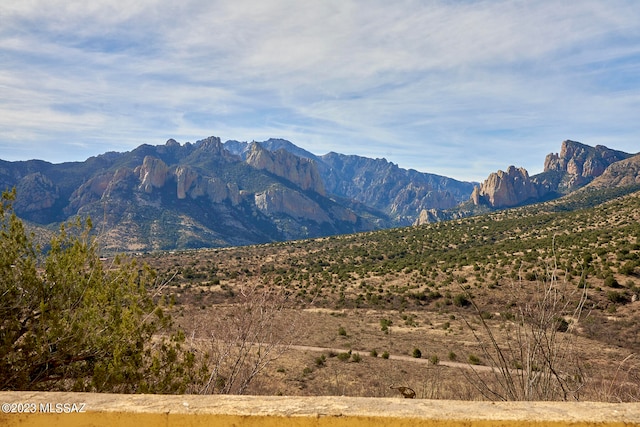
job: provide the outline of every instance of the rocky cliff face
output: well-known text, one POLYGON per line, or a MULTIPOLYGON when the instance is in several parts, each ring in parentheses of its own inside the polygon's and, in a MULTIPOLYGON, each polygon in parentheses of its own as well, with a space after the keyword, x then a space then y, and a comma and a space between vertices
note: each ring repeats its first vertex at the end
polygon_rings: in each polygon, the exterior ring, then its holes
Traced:
POLYGON ((15 206, 17 210, 28 213, 32 218, 46 221, 46 212, 56 204, 60 197, 60 190, 51 180, 40 172, 36 172, 27 175, 21 179, 16 188, 17 194, 27 194, 30 196, 25 198, 20 198, 16 201, 15 206))
POLYGON ((250 147, 246 160, 248 164, 258 169, 263 170, 285 179, 305 190, 310 190, 325 195, 325 190, 319 173, 314 161, 296 156, 283 149, 275 151, 270 151, 263 148, 260 143, 253 142, 250 147))
POLYGON ((436 175, 403 169, 385 159, 371 159, 358 156, 329 153, 320 157, 319 168, 328 193, 355 200, 387 214, 396 225, 410 225, 415 221, 423 210, 451 208, 468 199, 474 184, 436 175))
POLYGON ((565 191, 569 191, 583 186, 602 174, 608 166, 614 163, 632 156, 630 154, 610 149, 604 146, 598 145, 593 147, 574 141, 566 140, 562 142, 560 153, 552 153, 546 156, 544 167, 545 172, 555 171, 566 175, 560 184, 560 190, 565 191))
POLYGON ((483 184, 475 188, 471 197, 472 203, 477 206, 483 205, 493 208, 504 208, 551 199, 576 190, 586 185, 595 178, 602 175, 609 167, 631 156, 630 154, 610 149, 600 145, 593 147, 574 141, 567 140, 562 143, 560 153, 552 153, 547 155, 544 164, 544 172, 530 177, 525 169, 510 166, 506 172, 500 171, 491 174, 483 184))
POLYGON ((491 173, 487 179, 481 185, 474 188, 471 199, 475 205, 479 205, 483 204, 498 208, 516 206, 528 201, 538 198, 539 194, 537 187, 531 180, 527 171, 523 168, 517 168, 510 165, 506 172, 501 170, 495 173, 491 173))
POLYGON ((139 176, 140 182, 139 188, 146 193, 151 193, 154 188, 162 188, 165 184, 169 168, 162 160, 151 156, 145 156, 142 165, 137 168, 134 172, 139 176))
POLYGON ((632 157, 619 161, 608 166, 602 174, 591 182, 588 186, 590 188, 608 188, 635 185, 640 185, 640 154, 639 154, 632 157))
MULTIPOLYGON (((327 196, 314 159, 297 157, 283 149, 272 152, 255 143, 247 153, 246 159, 225 149, 219 138, 211 137, 194 143, 181 144, 172 139, 159 146, 143 145, 128 153, 108 153, 83 162, 54 165, 41 161, 18 162, 0 162, 0 183, 6 187, 17 186, 18 192, 16 211, 22 217, 41 224, 59 222, 76 215, 91 216, 95 225, 102 232, 108 248, 119 250, 139 250, 238 245, 374 230, 375 215, 368 212, 366 219, 354 211, 361 207, 349 200, 342 204, 327 196)), ((273 140, 273 145, 287 146, 284 142, 273 140)))

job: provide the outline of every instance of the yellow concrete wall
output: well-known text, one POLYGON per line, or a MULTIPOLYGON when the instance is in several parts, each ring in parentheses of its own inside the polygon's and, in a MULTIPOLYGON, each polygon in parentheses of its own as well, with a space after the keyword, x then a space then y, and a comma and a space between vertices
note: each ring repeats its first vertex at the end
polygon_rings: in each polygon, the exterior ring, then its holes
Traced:
POLYGON ((615 404, 582 402, 578 403, 511 402, 507 403, 417 400, 394 398, 302 397, 220 396, 177 396, 34 392, 0 392, 1 411, 0 416, 0 427, 22 426, 45 427, 112 427, 199 426, 274 427, 335 427, 386 426, 401 427, 438 426, 442 427, 465 426, 558 426, 640 426, 640 403, 615 404))

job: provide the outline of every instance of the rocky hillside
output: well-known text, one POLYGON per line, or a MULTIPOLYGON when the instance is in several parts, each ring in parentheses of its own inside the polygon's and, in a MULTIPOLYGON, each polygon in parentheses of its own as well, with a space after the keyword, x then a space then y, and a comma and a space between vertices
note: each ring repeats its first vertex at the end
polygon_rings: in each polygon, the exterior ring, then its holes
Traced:
POLYGON ((517 168, 510 166, 505 173, 501 170, 495 173, 491 173, 487 179, 481 185, 474 188, 471 198, 475 205, 486 204, 495 207, 503 207, 514 206, 538 199, 540 194, 537 186, 530 178, 528 172, 523 168, 517 168))
POLYGON ((358 232, 413 223, 422 209, 441 209, 451 207, 470 196, 473 185, 448 178, 400 168, 384 159, 370 159, 333 153, 317 156, 285 140, 273 139, 263 142, 222 141, 214 136, 194 143, 179 143, 172 139, 159 146, 144 145, 125 153, 107 153, 79 162, 55 164, 35 160, 24 162, 0 162, 0 187, 5 188, 17 187, 16 212, 23 218, 36 224, 53 227, 77 215, 90 216, 104 240, 106 247, 115 250, 146 250, 239 245, 358 232))
POLYGON ((627 164, 620 163, 633 155, 599 145, 594 148, 575 141, 567 140, 562 143, 560 153, 552 153, 547 155, 544 164, 544 172, 530 177, 525 169, 510 166, 506 172, 500 171, 493 173, 480 185, 474 188, 471 199, 474 205, 484 205, 494 208, 502 208, 537 202, 557 197, 571 192, 583 187, 602 175, 612 166, 618 164, 617 169, 627 172, 627 164))
POLYGON ((557 190, 563 193, 579 188, 587 184, 595 178, 603 174, 606 169, 612 164, 628 158, 632 156, 632 154, 610 149, 604 146, 598 145, 593 147, 574 141, 567 140, 562 143, 560 154, 554 153, 547 155, 544 164, 544 171, 538 179, 541 184, 545 178, 545 174, 556 172, 560 174, 562 178, 558 184, 557 190))
MULTIPOLYGON (((272 152, 284 150, 298 157, 315 163, 325 190, 327 194, 358 203, 385 214, 393 225, 409 225, 417 219, 421 211, 449 209, 468 199, 474 187, 474 183, 464 182, 443 176, 404 169, 384 159, 372 159, 354 155, 346 155, 333 152, 320 156, 315 155, 294 145, 289 141, 278 139, 271 139, 260 143, 261 147, 272 152)), ((227 140, 224 145, 228 150, 241 156, 251 162, 253 144, 227 140)))
POLYGON ((115 250, 146 250, 239 245, 366 231, 389 223, 385 215, 354 203, 342 203, 327 197, 315 163, 282 150, 272 152, 261 147, 259 143, 252 144, 245 159, 224 148, 219 138, 212 137, 197 142, 181 144, 173 140, 158 146, 144 145, 125 153, 107 153, 82 162, 55 164, 40 161, 0 162, 0 187, 17 187, 16 211, 22 218, 37 224, 53 226, 77 215, 91 217, 107 248, 115 250))
POLYGON ((500 170, 490 174, 484 182, 475 186, 469 199, 451 209, 423 209, 413 225, 417 225, 466 217, 486 213, 490 211, 551 200, 574 192, 583 188, 611 188, 640 184, 640 156, 610 149, 600 145, 593 147, 574 141, 568 140, 561 143, 560 153, 551 153, 546 156, 543 173, 532 176, 523 168, 509 166, 506 171, 500 170))
POLYGON ((586 186, 589 188, 604 188, 621 187, 635 185, 640 185, 640 154, 614 163, 607 167, 603 173, 586 186))
POLYGON ((323 177, 327 192, 358 201, 386 213, 399 225, 409 225, 414 222, 422 210, 435 209, 439 210, 451 208, 468 199, 475 184, 437 175, 403 169, 384 159, 371 159, 358 156, 330 153, 321 157, 322 163, 319 168, 323 177))
POLYGON ((107 248, 115 250, 146 250, 240 245, 341 234, 463 217, 496 209, 552 199, 580 188, 593 181, 593 186, 618 186, 638 182, 638 157, 601 146, 592 147, 573 141, 564 141, 559 154, 548 154, 544 172, 530 177, 524 168, 510 167, 492 174, 480 185, 401 168, 386 160, 334 153, 317 156, 285 140, 273 139, 263 142, 222 141, 214 136, 194 143, 179 143, 172 139, 159 146, 144 145, 125 153, 110 152, 79 162, 56 164, 35 160, 23 162, 0 162, 0 188, 17 187, 16 213, 34 224, 53 227, 75 216, 91 216, 107 248))

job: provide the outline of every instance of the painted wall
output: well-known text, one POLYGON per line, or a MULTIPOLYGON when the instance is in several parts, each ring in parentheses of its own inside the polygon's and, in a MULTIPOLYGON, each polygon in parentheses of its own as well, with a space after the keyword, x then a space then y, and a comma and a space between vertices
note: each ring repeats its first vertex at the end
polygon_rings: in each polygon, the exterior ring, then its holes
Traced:
POLYGON ((281 427, 296 426, 341 427, 380 426, 384 427, 457 426, 558 426, 640 426, 640 403, 615 404, 582 402, 576 403, 512 402, 503 403, 405 399, 395 398, 310 397, 214 396, 183 395, 177 396, 34 392, 0 392, 1 413, 0 426, 67 427, 95 427, 192 426, 281 427))

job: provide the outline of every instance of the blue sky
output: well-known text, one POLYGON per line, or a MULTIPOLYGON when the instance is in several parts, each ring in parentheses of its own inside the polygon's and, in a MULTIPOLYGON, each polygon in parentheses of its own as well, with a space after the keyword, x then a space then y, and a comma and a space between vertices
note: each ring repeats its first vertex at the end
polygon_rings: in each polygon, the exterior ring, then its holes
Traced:
POLYGON ((532 175, 542 170, 545 154, 558 151, 564 138, 638 153, 640 146, 640 2, 617 0, 565 2, 538 0, 483 1, 273 0, 193 0, 171 1, 137 0, 3 0, 0 4, 0 159, 10 160, 42 159, 53 162, 82 160, 107 151, 128 151, 143 143, 162 144, 169 138, 191 143, 209 136, 248 141, 282 137, 318 155, 333 151, 389 160, 404 167, 465 180, 482 181, 489 173, 512 165, 526 167, 532 175))

